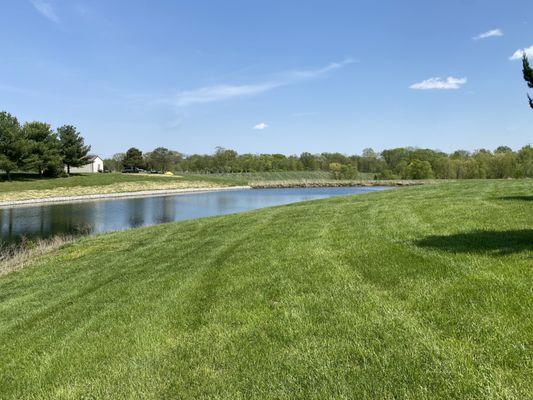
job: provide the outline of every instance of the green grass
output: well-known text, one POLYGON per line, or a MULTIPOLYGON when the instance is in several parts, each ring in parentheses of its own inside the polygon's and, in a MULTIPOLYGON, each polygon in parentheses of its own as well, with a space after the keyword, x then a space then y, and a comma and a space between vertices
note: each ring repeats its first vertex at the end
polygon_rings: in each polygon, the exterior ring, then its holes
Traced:
POLYGON ((240 214, 165 225, 83 239, 35 260, 31 266, 0 278, 0 398, 41 399, 134 399, 201 398, 234 399, 531 399, 533 367, 533 184, 532 180, 461 182, 399 189, 356 196, 302 203, 240 214))
MULTIPOLYGON (((249 182, 251 183, 259 181, 293 181, 316 180, 331 180, 331 173, 324 171, 280 171, 278 172, 264 172, 242 173, 219 173, 206 175, 210 177, 232 179, 236 179, 240 182, 249 182)), ((359 173, 358 179, 373 179, 374 174, 368 173, 359 173)))
MULTIPOLYGON (((110 173, 108 174, 78 174, 63 178, 41 178, 32 174, 16 174, 11 182, 3 180, 0 184, 0 192, 15 192, 29 190, 48 190, 60 187, 80 187, 103 186, 111 185, 119 183, 151 182, 161 182, 165 180, 207 181, 212 182, 217 181, 217 177, 210 178, 209 176, 182 176, 170 177, 158 175, 110 173)), ((226 183, 231 182, 228 180, 220 179, 219 181, 226 183)))
POLYGON ((202 188, 213 188, 238 185, 239 180, 221 177, 199 176, 172 176, 141 174, 126 174, 114 173, 112 174, 89 174, 75 175, 64 178, 40 178, 34 175, 26 174, 18 174, 12 182, 0 182, 0 201, 12 201, 38 199, 50 197, 64 197, 142 191, 202 188))

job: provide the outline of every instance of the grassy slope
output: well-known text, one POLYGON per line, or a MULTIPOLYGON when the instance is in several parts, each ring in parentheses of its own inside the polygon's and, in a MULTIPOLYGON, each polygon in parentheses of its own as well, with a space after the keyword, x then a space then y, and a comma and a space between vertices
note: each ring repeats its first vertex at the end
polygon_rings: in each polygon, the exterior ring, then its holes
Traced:
POLYGON ((166 225, 84 239, 38 260, 34 265, 0 279, 0 398, 184 398, 265 398, 450 399, 454 398, 527 399, 533 391, 532 376, 533 184, 530 180, 449 183, 298 204, 242 214, 166 225))
POLYGON ((32 175, 20 175, 12 182, 0 182, 0 201, 5 201, 58 196, 69 196, 90 194, 148 190, 221 186, 238 184, 238 181, 221 177, 195 176, 179 176, 171 177, 160 175, 126 174, 116 173, 112 174, 88 174, 76 175, 65 178, 39 178, 32 175))
MULTIPOLYGON (((275 181, 302 181, 309 180, 316 181, 331 180, 331 173, 324 171, 281 171, 277 172, 264 172, 242 173, 229 173, 211 174, 207 176, 231 179, 238 179, 247 182, 254 183, 252 182, 275 181)), ((359 173, 358 179, 373 179, 375 174, 369 173, 359 173)))

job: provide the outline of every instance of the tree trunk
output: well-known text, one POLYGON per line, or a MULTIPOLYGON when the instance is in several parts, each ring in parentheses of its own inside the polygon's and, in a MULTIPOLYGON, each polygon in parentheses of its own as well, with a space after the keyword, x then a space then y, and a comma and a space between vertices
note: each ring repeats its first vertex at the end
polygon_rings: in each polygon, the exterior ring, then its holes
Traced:
POLYGON ((67 175, 70 175, 70 166, 71 165, 67 164, 67 175))
POLYGON ((11 171, 6 171, 7 175, 7 177, 8 181, 12 182, 10 181, 12 181, 11 175, 11 171))

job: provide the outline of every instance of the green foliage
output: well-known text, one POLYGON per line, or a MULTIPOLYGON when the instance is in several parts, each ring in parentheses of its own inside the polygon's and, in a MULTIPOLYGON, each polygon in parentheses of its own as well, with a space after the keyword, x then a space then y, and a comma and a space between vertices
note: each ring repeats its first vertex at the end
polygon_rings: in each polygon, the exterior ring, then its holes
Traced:
POLYGON ((144 155, 145 163, 149 169, 155 170, 163 172, 169 171, 172 165, 180 162, 182 158, 181 154, 163 147, 158 147, 151 152, 144 155))
POLYGON ((29 144, 29 155, 26 161, 26 168, 37 171, 41 176, 44 174, 52 176, 59 174, 61 172, 63 163, 60 153, 60 144, 56 134, 52 130, 49 124, 37 122, 26 122, 22 128, 22 134, 24 138, 29 144))
POLYGON ((121 163, 125 166, 123 167, 136 168, 143 168, 144 166, 144 161, 142 153, 139 149, 133 147, 129 149, 128 149, 121 163))
POLYGON ((329 169, 331 173, 331 176, 332 178, 337 180, 341 179, 341 174, 342 166, 340 163, 334 162, 329 164, 329 169))
POLYGON ((183 222, 85 238, 30 261, 22 270, 0 278, 0 399, 396 399, 445 400, 532 399, 531 367, 533 252, 533 202, 531 181, 455 182, 316 201, 227 216, 183 222))
POLYGON ((517 176, 520 177, 533 177, 533 147, 530 145, 523 147, 517 154, 518 167, 517 176))
POLYGON ((342 164, 335 162, 329 164, 329 169, 331 172, 332 178, 336 180, 348 180, 357 179, 358 175, 357 169, 353 165, 347 164, 342 164))
POLYGON ((9 181, 14 171, 35 171, 41 176, 60 176, 64 174, 63 165, 72 166, 78 166, 83 164, 83 160, 91 146, 84 146, 84 140, 73 126, 65 125, 57 130, 57 134, 53 132, 49 124, 37 121, 27 122, 21 127, 17 119, 13 116, 6 112, 0 112, 0 170, 6 172, 9 181))
POLYGON ((407 165, 402 174, 403 179, 412 179, 416 180, 423 179, 429 179, 434 177, 433 171, 431 165, 428 161, 423 161, 416 159, 407 165))
MULTIPOLYGON (((520 152, 515 152, 507 146, 500 146, 493 152, 482 148, 472 153, 465 150, 458 150, 450 154, 429 149, 403 148, 388 149, 379 154, 371 149, 364 149, 361 155, 350 156, 339 153, 323 153, 317 154, 303 153, 299 156, 278 154, 239 154, 232 150, 217 148, 215 153, 211 155, 195 154, 184 156, 177 152, 161 147, 144 155, 144 163, 148 168, 160 170, 167 169, 177 173, 258 175, 262 173, 303 172, 309 173, 324 172, 334 179, 353 179, 361 174, 364 178, 375 177, 382 179, 391 179, 416 175, 430 176, 439 179, 477 179, 509 177, 533 177, 531 170, 518 162, 517 156, 520 152), (419 161, 429 162, 431 169, 427 168, 427 164, 420 165, 419 161), (508 165, 511 161, 515 166, 508 165)), ((110 170, 120 170, 123 163, 123 155, 119 154, 105 161, 110 170)))
POLYGON ((6 112, 0 112, 0 169, 6 172, 8 179, 11 180, 11 172, 24 167, 25 163, 25 158, 28 152, 28 142, 22 137, 21 128, 17 118, 6 112))
POLYGON ((87 155, 91 147, 84 144, 84 139, 74 126, 70 125, 66 125, 57 129, 58 136, 60 141, 60 153, 63 162, 67 167, 67 173, 70 174, 70 167, 79 167, 85 164, 87 155))
MULTIPOLYGON (((524 79, 527 83, 529 88, 533 88, 533 70, 530 66, 528 58, 526 53, 524 51, 523 60, 523 75, 524 79)), ((528 94, 528 98, 529 102, 531 108, 533 108, 533 100, 528 94)))

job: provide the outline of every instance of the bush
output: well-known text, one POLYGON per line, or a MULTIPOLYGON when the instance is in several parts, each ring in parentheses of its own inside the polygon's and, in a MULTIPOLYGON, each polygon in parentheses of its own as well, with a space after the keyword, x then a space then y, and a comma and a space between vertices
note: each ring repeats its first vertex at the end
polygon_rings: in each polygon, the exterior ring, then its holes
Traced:
POLYGON ((431 165, 428 161, 413 160, 412 162, 407 165, 402 174, 404 179, 412 179, 416 180, 423 179, 429 179, 433 177, 433 171, 431 165))

